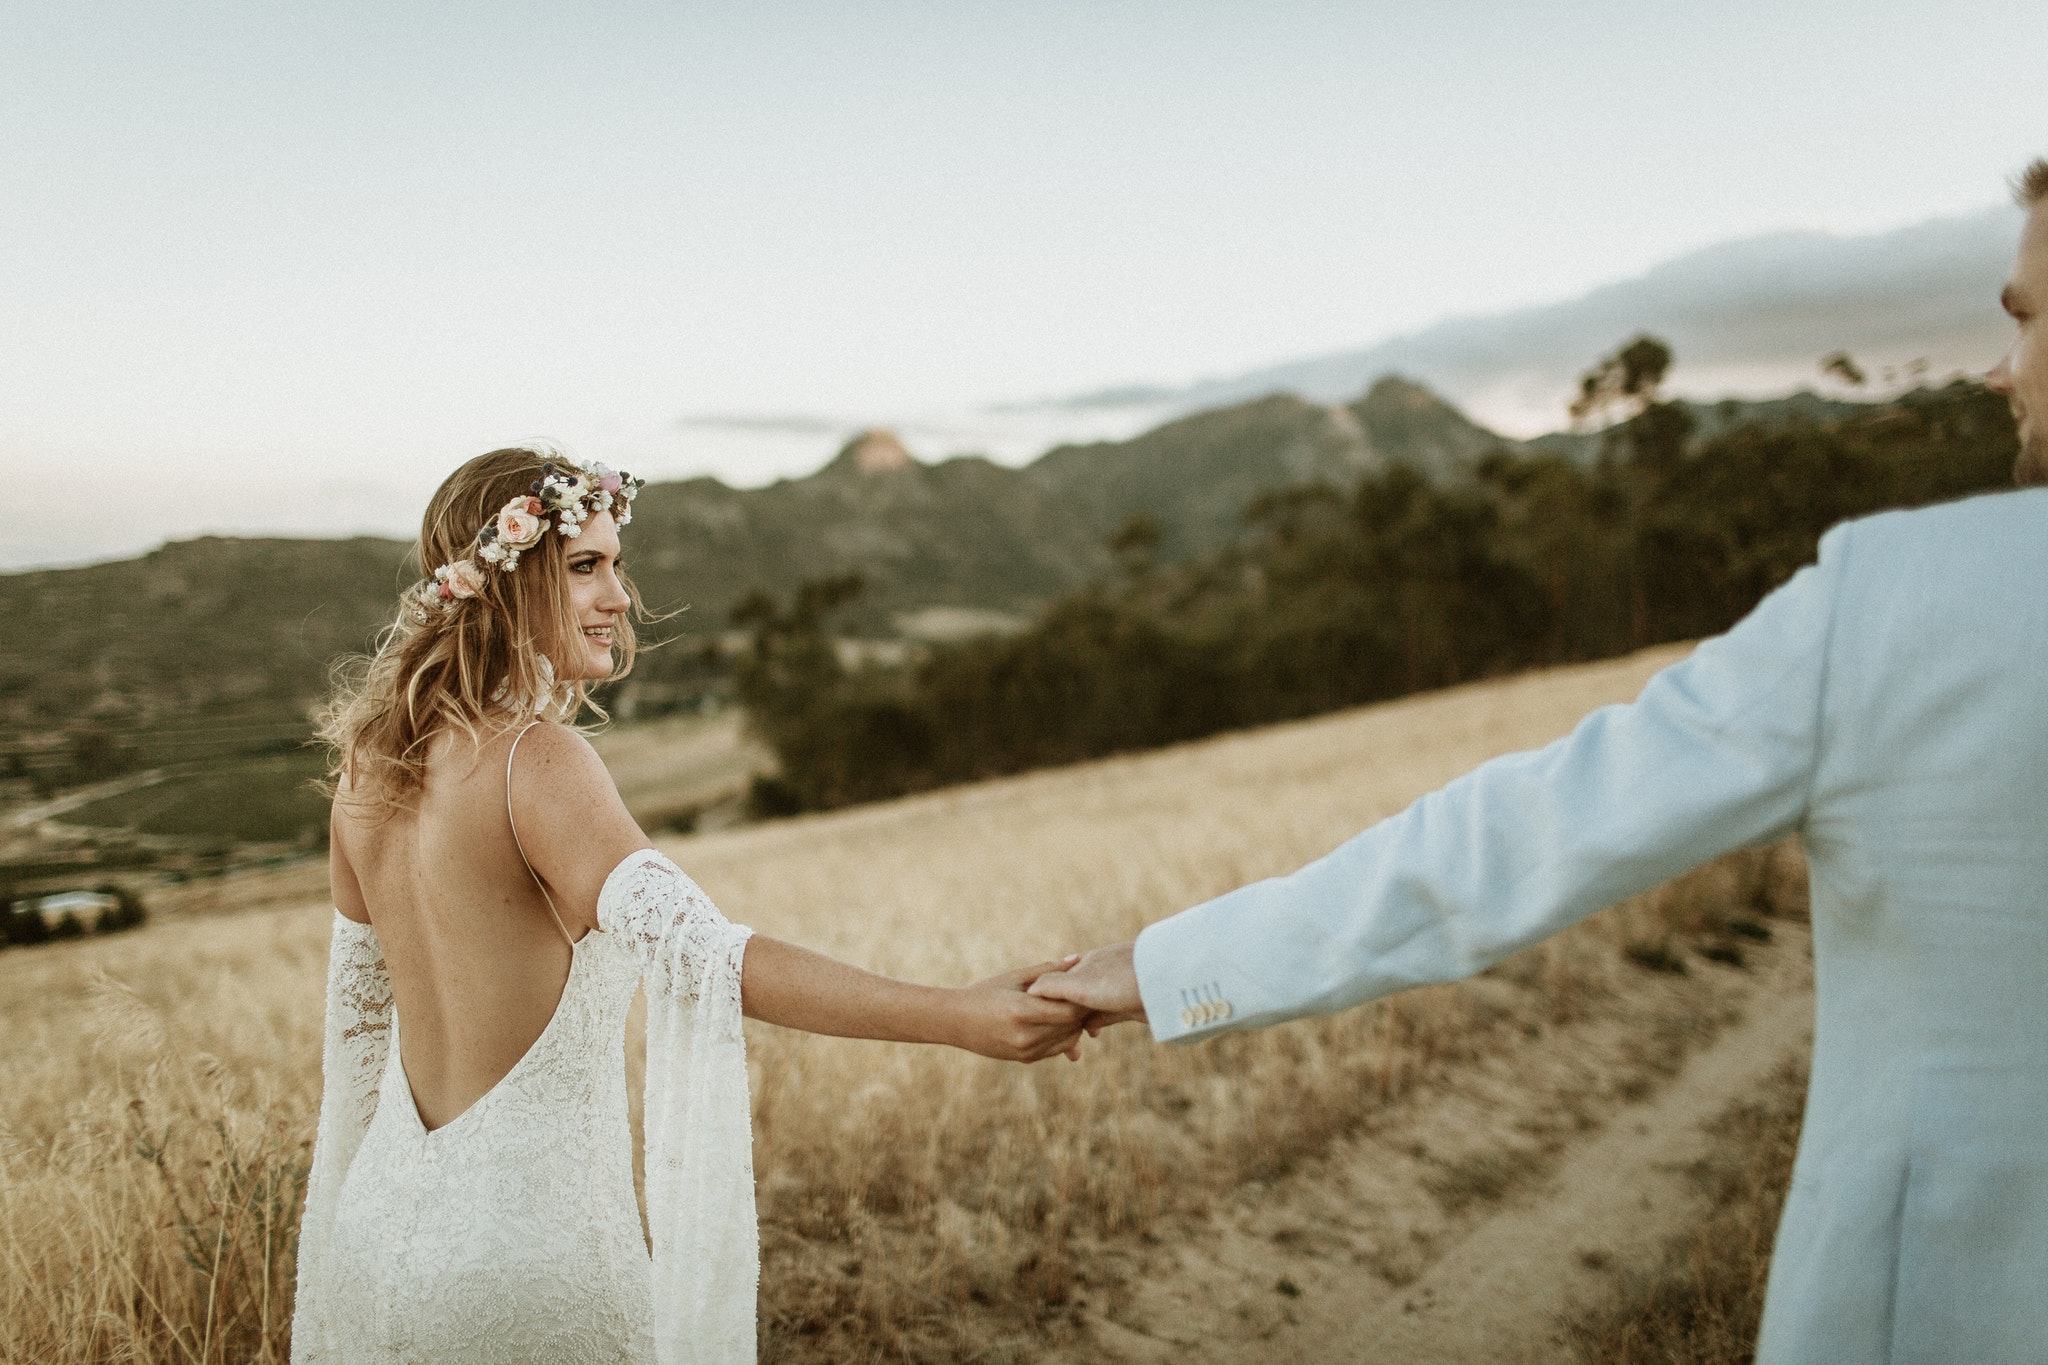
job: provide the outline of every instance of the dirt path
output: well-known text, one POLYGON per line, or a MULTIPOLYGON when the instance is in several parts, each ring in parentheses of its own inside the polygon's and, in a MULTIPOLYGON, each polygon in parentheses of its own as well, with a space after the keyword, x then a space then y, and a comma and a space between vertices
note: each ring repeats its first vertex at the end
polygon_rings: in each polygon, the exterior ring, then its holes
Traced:
MULTIPOLYGON (((1785 1059, 1811 1047, 1810 940, 1801 927, 1780 924, 1776 942, 1738 971, 1708 967, 1683 989, 1709 992, 1720 1026, 1673 1065, 1630 1043, 1643 1015, 1560 1034, 1408 1105, 1385 1129, 1350 1141, 1327 1159, 1177 1228, 1149 1251, 1121 1256, 1107 1248, 1088 1317, 1095 1359, 1133 1362, 1497 1362, 1566 1360, 1553 1334, 1558 1315, 1602 1292, 1604 1278, 1647 1260, 1701 1211, 1685 1168, 1706 1150, 1702 1125, 1754 1089, 1785 1059)), ((1669 978, 1645 977, 1643 992, 1678 988, 1669 978)))

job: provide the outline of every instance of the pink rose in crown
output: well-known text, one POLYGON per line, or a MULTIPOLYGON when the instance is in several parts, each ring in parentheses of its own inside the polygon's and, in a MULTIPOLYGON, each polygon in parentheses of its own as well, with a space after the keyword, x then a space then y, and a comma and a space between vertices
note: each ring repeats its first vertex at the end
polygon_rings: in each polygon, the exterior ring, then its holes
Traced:
POLYGON ((622 479, 620 475, 614 472, 607 471, 599 478, 598 487, 605 493, 617 493, 622 486, 622 479))
POLYGON ((498 515, 496 521, 498 540, 509 549, 523 550, 537 543, 545 532, 545 523, 541 515, 543 509, 537 499, 523 496, 508 502, 498 515))
POLYGON ((444 584, 453 598, 465 599, 475 597, 485 585, 482 571, 473 561, 465 560, 451 566, 444 584))

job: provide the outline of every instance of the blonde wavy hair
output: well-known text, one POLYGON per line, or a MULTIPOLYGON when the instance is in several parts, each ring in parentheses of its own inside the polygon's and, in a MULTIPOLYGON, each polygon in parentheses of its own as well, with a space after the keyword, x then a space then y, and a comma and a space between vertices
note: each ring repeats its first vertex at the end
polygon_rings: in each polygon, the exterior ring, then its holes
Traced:
MULTIPOLYGON (((423 786, 430 743, 444 731, 456 731, 479 743, 537 717, 572 724, 585 709, 605 720, 585 681, 558 682, 550 659, 574 657, 584 646, 567 587, 567 556, 575 542, 549 530, 512 571, 485 568, 481 591, 444 609, 421 606, 422 580, 404 590, 397 612, 370 654, 343 658, 333 669, 333 690, 319 717, 317 736, 329 749, 327 790, 338 799, 394 810, 412 806, 423 786)), ((462 465, 441 485, 428 505, 413 555, 423 581, 435 567, 470 558, 478 533, 510 499, 528 492, 549 461, 564 458, 549 448, 512 447, 489 452, 462 465)), ((632 618, 644 615, 638 592, 620 572, 633 607, 615 622, 613 680, 625 676, 637 653, 632 618)))

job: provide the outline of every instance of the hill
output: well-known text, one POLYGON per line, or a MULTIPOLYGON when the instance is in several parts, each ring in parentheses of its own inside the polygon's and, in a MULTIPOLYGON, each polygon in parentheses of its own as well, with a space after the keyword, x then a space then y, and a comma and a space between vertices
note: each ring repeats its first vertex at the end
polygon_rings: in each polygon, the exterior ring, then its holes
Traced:
POLYGON ((0 576, 0 715, 6 725, 5 763, 14 775, 68 765, 87 778, 124 767, 295 743, 305 732, 305 710, 320 690, 330 659, 363 645, 388 617, 402 575, 405 546, 375 538, 324 541, 208 537, 170 544, 135 560, 0 576))
MULTIPOLYGON (((1439 483, 1459 481, 1487 451, 1538 449, 1587 460, 1597 440, 1572 433, 1515 443, 1477 424, 1422 385, 1389 375, 1347 404, 1324 404, 1281 392, 1180 418, 1130 440, 1058 447, 1020 470, 971 456, 923 465, 885 435, 862 436, 816 474, 747 491, 704 478, 648 486, 626 541, 631 568, 651 607, 683 611, 657 633, 684 636, 681 646, 648 654, 626 707, 675 705, 721 685, 725 667, 715 652, 734 602, 756 588, 786 598, 805 579, 856 571, 869 583, 846 628, 870 639, 916 635, 934 618, 982 625, 1022 619, 1046 603, 1115 571, 1106 540, 1134 512, 1151 516, 1161 529, 1157 559, 1166 566, 1210 556, 1247 535, 1242 510, 1262 492, 1319 482, 1343 489, 1401 462, 1439 483)), ((93 779, 140 766, 296 744, 334 656, 366 647, 392 611, 394 589, 409 576, 404 544, 390 540, 205 539, 170 544, 136 559, 85 567, 0 575, 0 773, 47 785, 93 779)), ((1828 418, 1854 407, 1808 396, 1766 404, 1721 404, 1694 410, 1704 430, 1746 419, 1828 418)))
MULTIPOLYGON (((1019 614, 1110 570, 1104 539, 1131 511, 1148 511, 1165 525, 1170 559, 1206 554, 1236 534, 1241 506, 1261 490, 1317 476, 1343 483, 1396 457, 1445 473, 1496 439, 1420 388, 1389 378, 1353 406, 1324 407, 1282 394, 1184 418, 1131 441, 1059 449, 1022 471, 970 456, 922 465, 885 441, 858 439, 817 474, 745 491, 705 478, 651 485, 639 500, 628 544, 633 570, 650 605, 687 609, 671 629, 702 638, 724 631, 728 607, 753 588, 785 595, 806 578, 857 570, 871 585, 852 620, 863 634, 896 635, 900 618, 926 607, 979 608, 1019 614)), ((393 540, 236 539, 205 536, 111 564, 0 575, 0 713, 8 772, 97 776, 123 767, 296 741, 334 656, 366 646, 389 616, 396 587, 407 577, 406 546, 393 540)), ((681 676, 695 655, 650 656, 650 675, 681 676)))

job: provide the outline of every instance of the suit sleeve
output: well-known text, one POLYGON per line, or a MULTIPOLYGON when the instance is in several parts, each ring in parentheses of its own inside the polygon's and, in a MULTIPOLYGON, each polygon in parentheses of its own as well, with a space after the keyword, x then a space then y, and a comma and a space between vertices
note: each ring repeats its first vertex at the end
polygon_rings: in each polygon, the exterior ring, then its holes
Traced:
POLYGON ((1819 564, 1802 570, 1732 629, 1653 677, 1635 703, 1602 708, 1544 749, 1501 756, 1430 794, 1291 875, 1254 883, 1149 926, 1137 940, 1134 962, 1154 1038, 1173 1042, 1345 1008, 1404 988, 1466 977, 1602 908, 1735 848, 1784 836, 1802 824, 1816 758, 1834 592, 1851 548, 1845 526, 1823 538, 1819 564))

